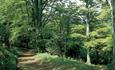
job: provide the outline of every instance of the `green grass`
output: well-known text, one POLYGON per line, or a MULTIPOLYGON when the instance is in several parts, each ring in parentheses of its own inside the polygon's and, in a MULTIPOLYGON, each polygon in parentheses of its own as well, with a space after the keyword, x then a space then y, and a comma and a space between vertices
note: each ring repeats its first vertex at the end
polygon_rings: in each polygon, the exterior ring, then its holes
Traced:
POLYGON ((21 70, 110 70, 106 68, 108 67, 107 66, 99 65, 95 65, 91 64, 93 65, 88 65, 81 61, 70 59, 65 58, 63 57, 64 58, 56 56, 45 53, 38 53, 35 57, 35 59, 39 60, 36 62, 35 63, 22 65, 22 66, 21 70))
MULTIPOLYGON (((41 65, 45 65, 45 67, 47 68, 47 70, 99 70, 98 68, 100 68, 97 66, 96 65, 88 65, 82 62, 84 62, 76 61, 76 60, 66 59, 66 58, 62 58, 57 56, 52 56, 53 55, 47 54, 46 52, 45 54, 37 54, 36 57, 38 60, 41 60, 41 65)), ((45 70, 45 69, 44 69, 45 70)), ((100 70, 101 70, 101 69, 100 70)))

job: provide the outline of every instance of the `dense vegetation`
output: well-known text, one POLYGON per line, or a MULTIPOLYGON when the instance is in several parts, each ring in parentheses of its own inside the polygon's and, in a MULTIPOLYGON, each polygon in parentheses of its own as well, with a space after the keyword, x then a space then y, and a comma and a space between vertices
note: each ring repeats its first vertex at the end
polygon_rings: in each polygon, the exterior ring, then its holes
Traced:
POLYGON ((99 65, 103 65, 112 64, 111 66, 115 67, 115 51, 114 53, 115 45, 115 35, 115 17, 114 0, 111 3, 111 0, 0 0, 0 70, 15 70, 16 64, 16 60, 19 54, 20 49, 36 49, 37 52, 42 53, 49 53, 52 55, 56 55, 60 57, 69 58, 83 62, 89 65, 92 64, 99 65))

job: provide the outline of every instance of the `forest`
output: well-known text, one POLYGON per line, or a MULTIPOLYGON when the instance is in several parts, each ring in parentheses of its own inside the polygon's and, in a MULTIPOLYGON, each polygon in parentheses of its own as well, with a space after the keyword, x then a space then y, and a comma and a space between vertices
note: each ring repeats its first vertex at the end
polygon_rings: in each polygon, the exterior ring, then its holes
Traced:
POLYGON ((0 0, 0 70, 115 70, 115 0, 0 0))

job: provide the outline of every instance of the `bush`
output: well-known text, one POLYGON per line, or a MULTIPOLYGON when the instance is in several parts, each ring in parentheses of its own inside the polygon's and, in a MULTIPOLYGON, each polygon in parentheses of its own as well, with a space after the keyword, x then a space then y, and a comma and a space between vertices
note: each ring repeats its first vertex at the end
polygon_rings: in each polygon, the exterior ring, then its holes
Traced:
POLYGON ((15 55, 10 51, 9 50, 11 49, 7 49, 3 47, 0 47, 0 70, 16 70, 16 55, 15 55))

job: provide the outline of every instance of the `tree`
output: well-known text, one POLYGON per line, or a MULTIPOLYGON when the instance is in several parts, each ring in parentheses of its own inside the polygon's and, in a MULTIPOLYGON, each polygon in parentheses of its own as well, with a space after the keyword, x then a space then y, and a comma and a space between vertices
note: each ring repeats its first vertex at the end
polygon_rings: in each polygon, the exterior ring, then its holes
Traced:
MULTIPOLYGON (((93 19, 92 16, 93 15, 91 9, 93 6, 93 0, 85 0, 87 12, 85 18, 86 16, 85 20, 86 26, 86 33, 87 41, 89 41, 90 37, 89 39, 90 28, 90 24, 91 24, 93 19)), ((89 64, 91 64, 90 53, 90 47, 87 46, 87 59, 86 63, 89 64)))
POLYGON ((115 64, 115 0, 107 0, 112 11, 111 15, 112 19, 112 31, 113 43, 113 62, 111 63, 115 64))
POLYGON ((113 25, 113 64, 115 64, 115 0, 112 0, 112 10, 113 8, 112 15, 113 13, 112 17, 113 21, 112 27, 113 25))

